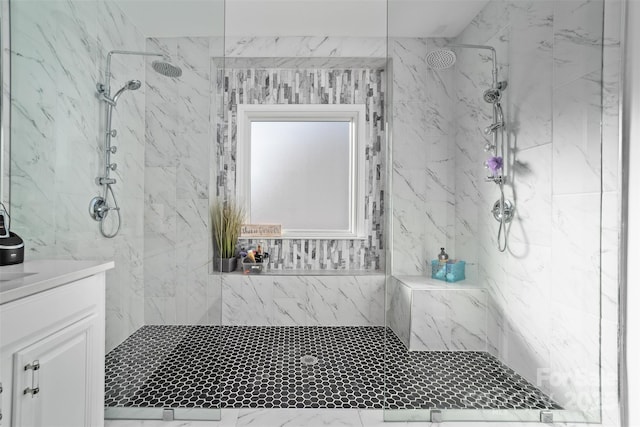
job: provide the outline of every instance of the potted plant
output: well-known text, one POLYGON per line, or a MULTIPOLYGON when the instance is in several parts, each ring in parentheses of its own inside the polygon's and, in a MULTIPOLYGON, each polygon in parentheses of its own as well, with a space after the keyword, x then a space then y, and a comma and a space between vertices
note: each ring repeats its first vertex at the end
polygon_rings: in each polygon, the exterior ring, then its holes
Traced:
POLYGON ((237 258, 236 249, 241 228, 244 218, 244 213, 243 209, 232 202, 228 201, 227 202, 219 201, 211 207, 211 216, 213 237, 214 253, 214 267, 217 271, 226 272, 235 271, 237 264, 237 258))

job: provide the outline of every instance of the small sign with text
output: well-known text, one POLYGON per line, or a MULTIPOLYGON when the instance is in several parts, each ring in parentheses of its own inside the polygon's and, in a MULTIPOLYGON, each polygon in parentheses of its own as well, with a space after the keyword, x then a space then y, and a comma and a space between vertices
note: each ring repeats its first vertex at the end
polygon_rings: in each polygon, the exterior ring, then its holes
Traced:
POLYGON ((242 224, 240 233, 242 238, 265 237, 280 237, 282 233, 282 228, 280 224, 242 224))

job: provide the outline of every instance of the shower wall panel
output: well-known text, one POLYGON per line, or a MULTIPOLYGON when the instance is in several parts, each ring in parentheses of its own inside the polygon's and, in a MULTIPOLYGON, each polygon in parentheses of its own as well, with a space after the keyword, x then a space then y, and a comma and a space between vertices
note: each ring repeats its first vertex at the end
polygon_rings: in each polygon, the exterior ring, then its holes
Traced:
POLYGON ((491 299, 487 319, 488 349, 567 408, 598 413, 600 376, 602 380, 603 418, 615 421, 616 365, 615 343, 605 352, 605 343, 614 343, 617 329, 618 153, 618 105, 620 1, 492 1, 452 43, 484 44, 496 47, 500 78, 509 81, 501 103, 506 111, 509 148, 506 196, 516 203, 516 216, 509 230, 509 249, 503 254, 497 250, 498 225, 489 210, 499 196, 498 187, 486 181, 484 144, 492 140, 482 132, 491 122, 491 106, 483 101, 482 92, 491 85, 491 57, 481 50, 457 49, 457 62, 454 69, 436 71, 426 68, 425 54, 446 41, 430 39, 390 40, 390 54, 393 58, 393 274, 429 275, 424 263, 435 256, 440 245, 452 256, 468 262, 467 282, 488 288, 491 299), (425 124, 410 118, 420 106, 419 97, 426 97, 425 124), (425 231, 431 224, 435 234, 425 231))
POLYGON ((623 0, 606 0, 604 6, 605 11, 604 22, 603 77, 602 101, 603 105, 602 132, 603 143, 602 150, 602 180, 601 267, 601 368, 603 419, 604 425, 619 425, 618 394, 618 319, 619 315, 618 298, 619 241, 621 228, 620 217, 620 193, 619 149, 620 131, 619 126, 620 98, 621 32, 623 16, 623 0))
POLYGON ((151 60, 147 65, 147 80, 150 86, 147 96, 145 112, 146 124, 146 148, 144 161, 146 209, 144 219, 145 324, 219 324, 219 293, 209 292, 219 276, 210 276, 209 188, 210 158, 212 143, 209 120, 210 104, 210 38, 175 38, 147 39, 147 50, 167 53, 184 70, 181 78, 168 78, 154 72, 150 66, 151 60))
MULTIPOLYGON (((103 81, 106 52, 115 49, 144 50, 144 38, 112 1, 71 1, 62 2, 40 1, 12 2, 12 94, 11 201, 12 229, 25 240, 25 259, 114 259, 117 267, 107 273, 106 299, 107 351, 122 341, 142 324, 143 286, 142 260, 143 256, 142 214, 143 210, 144 88, 122 97, 114 113, 113 124, 118 131, 118 153, 111 158, 120 166, 112 175, 118 181, 114 188, 121 208, 122 228, 119 235, 112 239, 103 239, 98 230, 98 223, 91 219, 87 209, 90 199, 102 190, 94 183, 103 168, 104 106, 96 97, 95 84, 103 81)), ((117 89, 130 78, 144 78, 143 61, 136 57, 115 57, 112 63, 112 87, 117 89)))
POLYGON ((426 275, 430 270, 429 260, 436 258, 440 247, 450 248, 453 243, 454 197, 454 140, 455 136, 453 124, 453 73, 438 73, 426 66, 426 51, 447 42, 439 39, 394 38, 389 40, 389 55, 392 61, 393 86, 392 90, 393 138, 393 169, 392 173, 393 215, 392 270, 394 275, 426 275))
MULTIPOLYGON (((598 413, 600 394, 600 301, 604 292, 615 299, 615 263, 608 254, 616 251, 617 222, 613 213, 601 212, 601 200, 615 202, 617 195, 616 172, 617 140, 617 73, 614 59, 602 78, 603 1, 516 2, 492 0, 455 41, 459 43, 487 44, 496 47, 500 66, 499 77, 509 82, 503 101, 507 117, 510 158, 506 159, 508 182, 507 198, 516 202, 516 216, 510 228, 509 247, 505 253, 498 253, 496 239, 498 224, 490 215, 490 208, 499 195, 495 185, 484 182, 483 128, 489 124, 491 109, 481 98, 483 89, 490 85, 489 57, 470 50, 459 52, 456 68, 456 121, 459 125, 456 141, 456 254, 479 265, 479 282, 490 290, 494 303, 491 318, 497 329, 490 335, 493 351, 507 364, 548 393, 566 408, 598 413)), ((608 5, 613 29, 609 29, 606 44, 614 58, 619 39, 615 31, 619 10, 612 1, 608 5)), ((609 328, 602 330, 604 340, 615 331, 615 316, 610 315, 609 328)), ((602 374, 603 381, 615 375, 613 362, 602 374)), ((615 311, 615 300, 605 305, 611 314, 615 311)))
MULTIPOLYGON (((217 323, 220 316, 221 283, 219 275, 211 275, 210 246, 208 210, 209 198, 217 196, 216 179, 218 168, 215 163, 233 165, 231 141, 228 137, 224 145, 217 146, 215 141, 232 128, 219 120, 218 113, 231 105, 223 102, 222 94, 216 94, 217 82, 211 71, 212 58, 222 57, 222 41, 215 38, 164 38, 147 40, 147 49, 165 52, 176 58, 184 73, 180 79, 168 79, 146 70, 150 85, 146 103, 145 200, 146 205, 144 229, 145 233, 144 279, 145 322, 151 324, 197 323, 206 324, 217 323)), ((286 66, 275 58, 286 58, 286 64, 302 68, 311 63, 322 70, 337 61, 355 68, 361 65, 363 57, 374 58, 379 66, 385 56, 384 39, 315 37, 281 37, 277 38, 235 38, 225 40, 225 61, 261 58, 276 66, 286 66)), ((384 202, 384 171, 382 153, 383 135, 379 134, 368 150, 368 180, 371 191, 369 217, 372 238, 357 242, 319 242, 315 240, 268 241, 268 246, 278 254, 279 266, 283 269, 288 258, 287 268, 312 268, 321 260, 303 256, 304 248, 323 248, 323 243, 327 243, 331 268, 383 269, 381 220, 379 216, 384 202), (293 256, 295 246, 300 249, 301 260, 293 256)), ((371 90, 380 98, 384 92, 384 78, 373 73, 371 90)), ((222 183, 230 192, 233 187, 234 170, 230 168, 222 183)), ((383 111, 372 105, 374 111, 381 117, 383 111)), ((364 101, 368 94, 360 94, 364 101)))

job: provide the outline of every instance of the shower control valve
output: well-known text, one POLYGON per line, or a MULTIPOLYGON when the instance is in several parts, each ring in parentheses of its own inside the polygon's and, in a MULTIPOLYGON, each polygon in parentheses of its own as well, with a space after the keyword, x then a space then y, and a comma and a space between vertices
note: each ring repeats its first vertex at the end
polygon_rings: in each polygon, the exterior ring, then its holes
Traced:
POLYGON ((495 150, 496 146, 492 144, 489 142, 487 142, 484 146, 484 151, 487 152, 491 152, 495 150))
POLYGON ((512 221, 514 217, 514 213, 515 207, 511 201, 507 200, 502 201, 498 199, 494 204, 491 211, 496 221, 501 222, 508 223, 512 221))
POLYGON ((113 130, 107 132, 107 134, 108 134, 113 138, 115 138, 117 135, 117 130, 113 129, 113 130))
POLYGON ((106 216, 108 214, 109 208, 106 202, 103 197, 97 196, 90 201, 89 212, 91 217, 96 221, 102 221, 106 216))
POLYGON ((109 168, 113 171, 115 171, 117 168, 117 164, 115 163, 113 163, 109 165, 109 168))
POLYGON ((112 146, 108 148, 108 151, 113 154, 115 154, 117 152, 117 148, 116 146, 112 146))

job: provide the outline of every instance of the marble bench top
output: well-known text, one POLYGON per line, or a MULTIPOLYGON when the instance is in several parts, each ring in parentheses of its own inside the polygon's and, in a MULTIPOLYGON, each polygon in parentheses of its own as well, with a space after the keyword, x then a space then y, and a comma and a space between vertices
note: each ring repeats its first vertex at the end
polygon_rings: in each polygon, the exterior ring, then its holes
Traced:
POLYGON ((413 290, 456 290, 479 289, 484 289, 484 287, 472 282, 468 279, 452 283, 434 279, 423 276, 414 276, 405 275, 401 276, 393 276, 401 283, 413 290))

